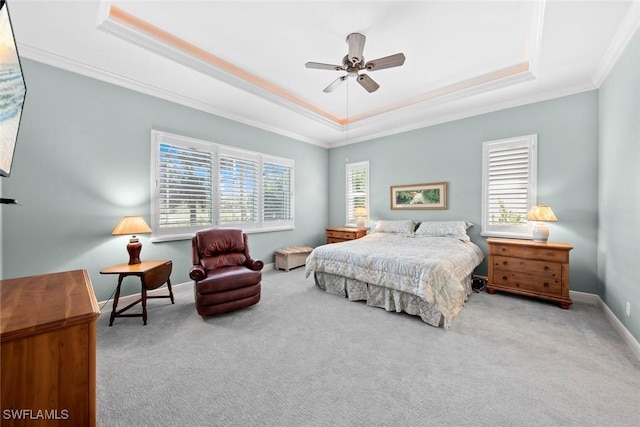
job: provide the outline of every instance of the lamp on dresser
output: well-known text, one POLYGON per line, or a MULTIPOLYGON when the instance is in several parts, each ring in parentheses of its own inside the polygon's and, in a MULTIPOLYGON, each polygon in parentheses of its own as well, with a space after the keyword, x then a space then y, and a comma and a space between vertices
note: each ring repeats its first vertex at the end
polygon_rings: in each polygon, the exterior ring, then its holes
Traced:
POLYGON ((142 263, 139 256, 140 254, 142 245, 136 235, 141 234, 147 234, 153 232, 142 216, 124 216, 115 227, 111 235, 130 235, 132 236, 127 246, 127 250, 129 254, 129 265, 142 263))
POLYGON ((533 231, 533 238, 534 242, 547 243, 549 235, 549 230, 545 222, 556 222, 557 219, 550 207, 545 205, 536 205, 528 212, 527 217, 528 220, 536 221, 533 231))
POLYGON ((357 227, 362 228, 364 228, 365 224, 365 219, 368 215, 367 210, 363 207, 356 207, 354 210, 354 215, 357 219, 357 227))

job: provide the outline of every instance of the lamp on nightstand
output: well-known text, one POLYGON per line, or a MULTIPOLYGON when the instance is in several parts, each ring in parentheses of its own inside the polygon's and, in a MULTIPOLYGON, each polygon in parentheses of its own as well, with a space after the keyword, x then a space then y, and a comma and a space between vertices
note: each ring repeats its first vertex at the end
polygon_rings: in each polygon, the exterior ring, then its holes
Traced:
POLYGON ((528 220, 536 221, 533 231, 533 238, 534 242, 547 242, 549 234, 549 230, 545 223, 546 222, 554 222, 558 220, 550 207, 545 205, 536 205, 528 212, 527 217, 528 220))
POLYGON ((141 244, 136 236, 138 234, 147 234, 153 232, 142 216, 124 216, 115 227, 111 235, 132 235, 132 236, 127 246, 127 250, 130 256, 129 265, 142 263, 141 262, 139 255, 141 251, 141 244))
POLYGON ((357 227, 362 228, 364 228, 365 224, 365 218, 369 215, 364 207, 356 207, 354 211, 354 215, 357 219, 357 227))

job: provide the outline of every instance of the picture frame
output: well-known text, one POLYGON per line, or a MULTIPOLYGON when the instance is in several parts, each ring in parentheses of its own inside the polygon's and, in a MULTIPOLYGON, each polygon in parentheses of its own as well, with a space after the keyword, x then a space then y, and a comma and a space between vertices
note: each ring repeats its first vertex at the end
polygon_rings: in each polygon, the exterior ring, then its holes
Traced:
POLYGON ((416 210, 439 209, 447 209, 447 182, 435 182, 431 183, 415 184, 390 186, 390 206, 392 210, 416 210))

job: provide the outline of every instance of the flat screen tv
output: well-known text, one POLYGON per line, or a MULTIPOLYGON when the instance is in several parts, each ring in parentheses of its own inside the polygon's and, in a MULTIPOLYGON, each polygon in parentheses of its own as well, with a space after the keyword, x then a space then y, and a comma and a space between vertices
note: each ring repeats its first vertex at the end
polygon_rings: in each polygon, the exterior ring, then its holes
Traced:
POLYGON ((7 5, 5 0, 0 0, 0 176, 8 177, 10 175, 21 118, 23 105, 26 93, 26 88, 8 9, 7 5))

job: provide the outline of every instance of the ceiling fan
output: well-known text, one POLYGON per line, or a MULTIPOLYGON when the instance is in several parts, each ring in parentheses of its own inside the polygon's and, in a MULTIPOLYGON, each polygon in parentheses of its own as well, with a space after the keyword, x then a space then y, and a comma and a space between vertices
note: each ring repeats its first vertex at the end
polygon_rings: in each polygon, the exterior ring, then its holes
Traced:
POLYGON ((363 55, 363 51, 366 37, 359 33, 352 33, 347 36, 346 41, 349 46, 349 53, 343 58, 342 65, 336 65, 313 62, 308 62, 305 64, 306 68, 341 71, 346 71, 347 74, 339 77, 322 91, 326 93, 331 92, 350 76, 355 77, 358 83, 366 90, 371 93, 377 90, 380 86, 367 74, 360 74, 360 70, 373 71, 400 66, 404 64, 405 58, 404 53, 399 53, 392 55, 365 62, 363 55))

